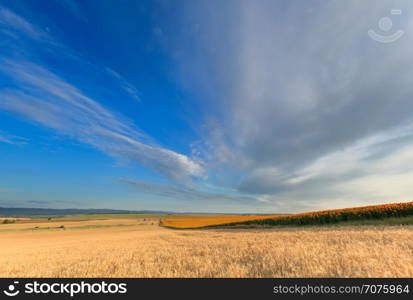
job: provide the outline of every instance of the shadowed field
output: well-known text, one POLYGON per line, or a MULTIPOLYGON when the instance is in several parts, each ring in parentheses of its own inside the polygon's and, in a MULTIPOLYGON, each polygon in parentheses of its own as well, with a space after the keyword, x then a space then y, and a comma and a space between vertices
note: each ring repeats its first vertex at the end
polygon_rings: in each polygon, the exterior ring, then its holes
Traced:
MULTIPOLYGON (((30 230, 4 231, 0 233, 2 244, 0 248, 0 277, 126 277, 279 277, 413 277, 413 226, 393 226, 297 227, 286 227, 275 229, 258 229, 240 230, 218 229, 179 231, 158 227, 156 218, 126 219, 119 218, 106 220, 66 221, 67 230, 56 229, 30 230), (81 227, 86 223, 95 222, 96 227, 81 227), (72 223, 78 224, 76 228, 70 228, 72 223), (102 228, 96 225, 113 225, 102 228)), ((35 224, 46 227, 48 222, 35 224)), ((23 224, 8 224, 0 226, 15 226, 23 224)), ((31 227, 30 222, 24 225, 31 227)))

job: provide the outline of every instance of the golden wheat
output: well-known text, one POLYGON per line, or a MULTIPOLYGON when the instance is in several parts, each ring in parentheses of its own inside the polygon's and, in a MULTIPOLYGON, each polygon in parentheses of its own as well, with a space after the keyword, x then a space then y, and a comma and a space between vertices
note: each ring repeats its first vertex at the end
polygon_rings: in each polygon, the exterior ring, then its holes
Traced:
POLYGON ((175 277, 381 277, 413 277, 413 226, 380 227, 354 227, 320 228, 316 227, 300 228, 233 230, 226 229, 179 231, 162 228, 155 225, 135 225, 121 227, 82 229, 0 232, 0 277, 175 277))

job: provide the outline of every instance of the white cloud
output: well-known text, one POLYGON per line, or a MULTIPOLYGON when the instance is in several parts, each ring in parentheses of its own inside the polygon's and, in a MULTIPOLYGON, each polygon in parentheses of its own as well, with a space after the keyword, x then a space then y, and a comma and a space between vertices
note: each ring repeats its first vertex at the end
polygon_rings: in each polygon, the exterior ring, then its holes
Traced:
POLYGON ((135 86, 130 83, 120 75, 120 74, 109 68, 106 68, 106 71, 112 76, 116 79, 118 80, 119 84, 123 90, 127 93, 133 98, 138 101, 140 101, 139 92, 135 86))
MULTIPOLYGON (((393 1, 310 1, 281 3, 277 1, 244 1, 240 0, 189 5, 182 10, 183 22, 187 28, 197 27, 185 37, 191 41, 186 48, 181 42, 181 37, 167 46, 180 50, 175 58, 185 86, 213 109, 211 115, 218 119, 195 152, 207 144, 209 153, 204 154, 211 162, 218 161, 221 166, 214 169, 239 178, 231 181, 241 192, 254 193, 264 200, 294 208, 315 205, 330 207, 347 202, 353 204, 376 203, 378 194, 360 188, 363 182, 369 187, 376 179, 378 184, 384 184, 386 176, 395 176, 400 185, 391 184, 395 199, 410 199, 409 191, 404 188, 412 180, 407 170, 411 162, 409 152, 413 147, 412 135, 400 133, 412 123, 413 64, 411 58, 411 47, 413 40, 413 22, 408 13, 412 7, 411 2, 393 1), (403 38, 392 44, 379 44, 366 34, 369 29, 379 30, 377 23, 380 18, 388 15, 395 6, 403 11, 402 16, 392 16, 394 29, 405 30, 403 38)), ((394 201, 383 196, 380 201, 394 201)))
MULTIPOLYGON (((71 61, 85 65, 89 68, 101 73, 105 72, 110 75, 112 80, 128 95, 132 98, 139 101, 139 92, 136 87, 129 82, 118 73, 107 67, 103 66, 96 66, 91 64, 80 54, 65 46, 58 41, 48 32, 21 17, 10 10, 0 6, 0 33, 4 33, 20 43, 24 42, 16 35, 22 35, 29 40, 39 44, 43 43, 47 44, 47 51, 53 52, 58 56, 65 57, 71 61)), ((70 0, 58 0, 57 2, 65 7, 67 7, 74 13, 79 16, 81 16, 79 9, 76 3, 70 0)), ((13 52, 20 52, 22 45, 26 45, 24 43, 21 45, 17 44, 15 48, 12 47, 13 52)), ((30 54, 29 45, 26 50, 30 54)))
POLYGON ((131 186, 141 192, 182 201, 201 201, 208 203, 215 202, 215 204, 219 204, 228 201, 235 202, 252 205, 257 203, 258 200, 253 197, 245 196, 237 194, 233 195, 226 193, 216 193, 182 186, 161 184, 137 180, 127 179, 122 178, 118 180, 131 186))
POLYGON ((192 177, 204 177, 204 169, 201 164, 184 155, 177 153, 154 144, 147 144, 151 139, 131 122, 114 114, 97 102, 84 94, 77 88, 51 72, 40 66, 32 63, 7 60, 2 60, 0 71, 13 80, 18 84, 19 89, 4 89, 0 91, 0 108, 23 116, 30 120, 50 128, 60 133, 92 146, 109 155, 144 165, 171 179, 181 181, 188 181, 192 177))
POLYGON ((15 144, 14 143, 10 138, 6 138, 6 137, 0 135, 0 142, 11 144, 15 144))
POLYGON ((41 30, 32 24, 8 9, 0 6, 0 26, 4 30, 11 30, 15 32, 25 34, 26 36, 36 40, 50 39, 47 33, 41 30))
POLYGON ((14 145, 22 145, 26 144, 28 140, 26 138, 18 136, 12 135, 7 134, 1 131, 0 132, 0 142, 9 144, 14 145))
MULTIPOLYGON (((153 139, 140 130, 130 121, 110 111, 94 99, 90 98, 75 86, 46 68, 39 64, 16 58, 7 58, 3 57, 0 62, 0 72, 15 83, 18 88, 2 88, 0 92, 1 101, 0 108, 23 116, 29 120, 45 126, 79 141, 90 145, 111 156, 144 165, 171 179, 179 181, 188 181, 192 177, 205 177, 205 172, 201 163, 183 155, 164 148, 154 143, 153 139)), ((139 99, 137 89, 116 72, 106 67, 92 66, 79 55, 59 43, 51 36, 43 30, 7 9, 0 8, 0 25, 6 29, 23 35, 34 42, 46 42, 52 47, 47 50, 66 57, 66 63, 74 62, 83 64, 94 70, 108 73, 127 94, 135 99, 139 99)), ((61 3, 73 7, 71 0, 61 3)), ((10 138, 2 136, 2 141, 11 142, 10 138)), ((30 54, 30 46, 26 49, 30 54)))

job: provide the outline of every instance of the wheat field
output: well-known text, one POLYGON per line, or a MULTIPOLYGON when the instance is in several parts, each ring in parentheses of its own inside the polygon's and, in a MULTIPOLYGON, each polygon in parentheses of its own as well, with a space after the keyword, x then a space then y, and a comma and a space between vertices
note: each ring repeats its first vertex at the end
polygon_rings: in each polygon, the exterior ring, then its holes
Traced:
MULTIPOLYGON (((125 226, 99 227, 91 228, 78 226, 64 230, 59 229, 4 231, 0 232, 0 277, 413 277, 413 226, 404 226, 320 227, 265 229, 247 229, 173 230, 160 227, 154 222, 143 222, 126 220, 125 226)), ((119 225, 122 221, 117 219, 115 223, 119 225)), ((104 221, 110 223, 115 221, 104 221)))

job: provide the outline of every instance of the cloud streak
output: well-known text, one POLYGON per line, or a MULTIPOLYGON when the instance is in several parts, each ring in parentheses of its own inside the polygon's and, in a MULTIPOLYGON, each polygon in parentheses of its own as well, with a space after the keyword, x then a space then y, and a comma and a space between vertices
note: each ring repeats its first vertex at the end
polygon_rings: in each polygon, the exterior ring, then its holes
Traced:
POLYGON ((28 140, 25 138, 17 136, 5 134, 5 133, 0 131, 0 142, 9 144, 14 145, 22 145, 26 144, 28 140))
POLYGON ((1 89, 0 94, 1 100, 0 108, 4 110, 18 114, 26 118, 79 141, 90 145, 111 156, 142 164, 173 180, 185 181, 193 177, 201 177, 205 174, 202 165, 184 155, 177 153, 156 145, 146 144, 151 139, 129 121, 115 115, 97 102, 85 95, 78 89, 53 73, 38 65, 27 62, 19 62, 3 59, 0 67, 0 71, 16 83, 19 89, 1 89))
POLYGON ((186 187, 182 186, 162 184, 130 179, 120 178, 119 181, 128 185, 134 188, 143 193, 145 193, 173 199, 177 199, 185 201, 198 201, 206 203, 224 203, 228 201, 233 202, 247 204, 258 204, 259 202, 256 198, 247 196, 237 195, 232 195, 221 193, 215 193, 186 187))
MULTIPOLYGON (((193 178, 206 176, 202 164, 182 154, 169 150, 154 143, 152 138, 143 132, 129 120, 110 111, 97 101, 88 96, 74 85, 50 70, 46 66, 10 55, 0 58, 0 73, 9 81, 9 85, 0 89, 0 109, 20 115, 26 119, 49 128, 57 132, 89 145, 113 157, 143 165, 172 180, 185 182, 189 182, 193 178)), ((67 54, 65 63, 74 62, 89 66, 80 56, 57 42, 46 32, 6 8, 0 8, 0 24, 2 31, 21 35, 35 43, 34 45, 28 44, 23 44, 28 52, 39 42, 46 42, 56 54, 63 55, 67 54)), ((101 71, 109 74, 125 92, 135 99, 139 99, 137 89, 119 74, 105 66, 101 71)), ((16 143, 12 138, 5 136, 0 136, 0 141, 8 143, 16 143)), ((12 52, 16 50, 11 45, 15 42, 10 42, 12 52)), ((13 39, 17 38, 13 35, 9 35, 13 39)), ((98 67, 90 66, 94 70, 98 67)))
POLYGON ((40 201, 34 200, 30 200, 26 202, 32 204, 45 205, 51 203, 48 201, 40 201))
MULTIPOLYGON (((29 49, 31 45, 25 40, 36 43, 33 45, 47 44, 47 50, 53 53, 57 56, 63 56, 69 61, 76 63, 80 63, 97 72, 102 73, 106 72, 117 85, 129 96, 134 99, 139 101, 139 92, 137 88, 118 73, 107 67, 103 66, 96 66, 89 63, 78 53, 60 43, 48 32, 42 29, 6 8, 0 6, 0 34, 3 33, 14 41, 11 43, 7 44, 7 46, 13 45, 10 50, 18 53, 19 48, 25 47, 28 54, 30 53, 29 49), (26 39, 21 40, 20 36, 26 39)), ((80 16, 79 8, 76 3, 70 0, 57 0, 58 3, 69 8, 74 13, 80 16)))
POLYGON ((0 136, 0 142, 11 144, 15 144, 16 143, 9 138, 1 135, 0 136))
POLYGON ((138 101, 140 101, 139 91, 138 91, 136 87, 123 78, 120 74, 109 68, 106 68, 106 71, 114 78, 118 81, 121 88, 133 98, 138 101))
POLYGON ((38 41, 51 40, 51 37, 47 33, 31 23, 27 21, 10 10, 6 8, 0 6, 0 28, 1 32, 5 33, 10 36, 15 38, 15 34, 24 35, 38 41))

